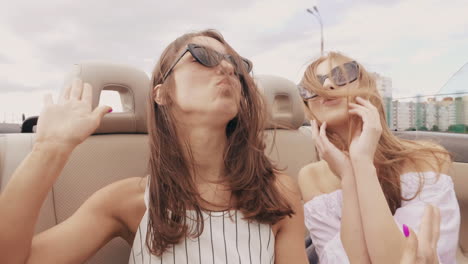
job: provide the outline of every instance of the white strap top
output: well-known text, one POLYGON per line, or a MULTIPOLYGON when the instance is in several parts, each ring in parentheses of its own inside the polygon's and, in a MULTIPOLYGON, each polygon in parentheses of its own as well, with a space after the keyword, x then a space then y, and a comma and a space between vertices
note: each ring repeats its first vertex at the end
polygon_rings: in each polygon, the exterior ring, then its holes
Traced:
MULTIPOLYGON (((218 212, 203 212, 204 220, 204 229, 202 233, 199 237, 194 239, 186 237, 180 243, 168 248, 161 257, 150 254, 145 241, 147 231, 148 217, 149 217, 147 209, 136 233, 129 259, 129 264, 145 264, 149 263, 160 264, 186 264, 190 263, 207 264, 251 264, 255 263, 264 264, 269 264, 274 263, 274 252, 275 240, 271 225, 254 222, 249 222, 243 219, 243 215, 240 211, 234 210, 218 212)), ((148 209, 149 197, 148 188, 145 189, 145 204, 148 209)), ((194 211, 187 211, 187 215, 195 215, 194 211)), ((190 220, 186 221, 190 224, 190 220)))

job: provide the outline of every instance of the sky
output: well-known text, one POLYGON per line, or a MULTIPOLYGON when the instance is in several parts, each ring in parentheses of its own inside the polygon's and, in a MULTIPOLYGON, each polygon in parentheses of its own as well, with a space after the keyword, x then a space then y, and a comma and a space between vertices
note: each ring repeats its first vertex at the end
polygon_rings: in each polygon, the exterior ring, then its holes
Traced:
POLYGON ((323 21, 325 51, 339 51, 357 60, 369 70, 391 78, 394 98, 437 93, 452 76, 468 62, 468 20, 465 15, 468 10, 468 0, 439 1, 433 0, 288 0, 245 0, 229 1, 209 0, 187 1, 173 0, 169 1, 71 0, 12 1, 0 0, 3 7, 0 11, 0 121, 17 121, 24 112, 26 117, 39 114, 42 106, 42 98, 45 93, 57 94, 73 64, 91 60, 128 64, 143 70, 149 74, 163 49, 178 36, 191 31, 212 28, 219 30, 230 44, 243 56, 253 60, 255 74, 267 74, 281 76, 298 83, 306 66, 320 54, 320 27, 317 19, 305 10, 317 5, 323 21))

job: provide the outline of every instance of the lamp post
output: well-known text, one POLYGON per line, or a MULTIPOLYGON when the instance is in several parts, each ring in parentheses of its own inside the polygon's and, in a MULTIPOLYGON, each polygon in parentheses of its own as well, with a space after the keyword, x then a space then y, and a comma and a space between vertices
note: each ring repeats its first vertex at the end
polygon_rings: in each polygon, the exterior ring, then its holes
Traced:
POLYGON ((313 9, 307 9, 307 12, 311 14, 315 17, 316 17, 320 25, 321 35, 321 54, 323 57, 324 53, 324 46, 323 29, 323 25, 322 21, 321 16, 317 7, 318 6, 313 6, 313 9))

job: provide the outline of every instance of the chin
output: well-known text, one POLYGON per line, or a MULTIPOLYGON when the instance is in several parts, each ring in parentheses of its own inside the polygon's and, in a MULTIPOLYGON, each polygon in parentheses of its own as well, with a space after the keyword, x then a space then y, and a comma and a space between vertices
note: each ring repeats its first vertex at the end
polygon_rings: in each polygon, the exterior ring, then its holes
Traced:
POLYGON ((234 111, 234 109, 230 111, 231 110, 224 109, 226 110, 222 111, 223 115, 225 116, 228 121, 228 122, 237 116, 238 112, 236 108, 234 111))
POLYGON ((327 122, 327 126, 330 127, 336 126, 340 126, 344 123, 348 121, 348 116, 347 109, 337 109, 333 111, 328 111, 324 114, 319 117, 320 122, 327 122))

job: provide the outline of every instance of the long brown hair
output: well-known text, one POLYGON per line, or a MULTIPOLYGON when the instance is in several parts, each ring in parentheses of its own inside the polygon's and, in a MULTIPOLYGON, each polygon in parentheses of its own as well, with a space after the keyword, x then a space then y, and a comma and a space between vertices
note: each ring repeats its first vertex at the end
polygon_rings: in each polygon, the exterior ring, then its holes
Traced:
MULTIPOLYGON (((416 197, 419 193, 424 183, 424 178, 420 175, 420 184, 419 189, 413 197, 407 198, 402 197, 401 191, 400 176, 408 165, 417 172, 422 172, 421 162, 425 163, 437 173, 441 172, 446 157, 451 155, 445 149, 431 142, 407 140, 396 137, 390 130, 387 124, 382 98, 378 92, 375 79, 362 65, 358 63, 359 66, 358 89, 324 90, 319 82, 315 73, 319 64, 328 59, 330 70, 332 61, 353 61, 352 59, 338 52, 329 52, 327 55, 319 57, 308 66, 301 81, 301 85, 305 88, 321 96, 330 97, 346 97, 348 101, 353 101, 356 96, 360 96, 367 99, 378 109, 382 126, 382 134, 378 144, 374 158, 374 165, 376 166, 378 178, 390 209, 394 213, 401 205, 401 200, 410 200, 416 197), (434 157, 438 164, 431 163, 429 157, 434 157)), ((358 126, 362 125, 362 121, 359 118, 348 115, 348 128, 349 133, 346 141, 340 138, 337 134, 327 131, 331 142, 343 151, 348 152, 352 131, 358 126)), ((304 109, 307 116, 318 121, 308 106, 308 102, 305 102, 304 109)))
MULTIPOLYGON (((188 142, 181 143, 175 124, 175 120, 171 108, 174 84, 173 75, 169 76, 163 83, 163 77, 180 52, 193 37, 202 36, 212 38, 222 43, 240 66, 240 57, 228 44, 220 33, 213 30, 185 34, 173 41, 163 52, 152 74, 152 86, 149 93, 147 115, 150 150, 149 170, 150 174, 149 185, 149 220, 146 240, 152 254, 160 256, 171 245, 176 244, 186 236, 197 237, 203 232, 204 226, 201 201, 207 202, 200 197, 193 177, 196 173, 192 153, 188 142), (160 105, 154 102, 153 87, 161 83, 160 93, 165 103, 160 105), (189 226, 186 220, 187 210, 195 210, 195 226, 189 226)), ((231 203, 228 208, 242 211, 246 220, 270 224, 274 224, 286 216, 290 216, 294 213, 290 204, 277 188, 275 181, 276 169, 264 153, 263 130, 265 126, 265 112, 262 97, 251 76, 243 68, 239 75, 241 86, 241 98, 238 114, 226 125, 227 146, 224 151, 224 176, 223 183, 230 187, 231 195, 231 203)))

